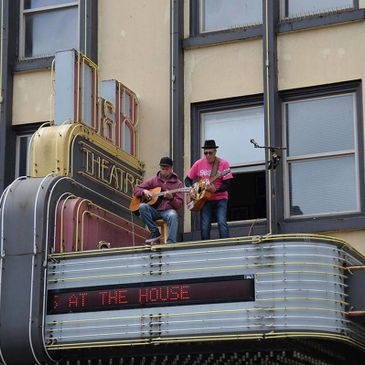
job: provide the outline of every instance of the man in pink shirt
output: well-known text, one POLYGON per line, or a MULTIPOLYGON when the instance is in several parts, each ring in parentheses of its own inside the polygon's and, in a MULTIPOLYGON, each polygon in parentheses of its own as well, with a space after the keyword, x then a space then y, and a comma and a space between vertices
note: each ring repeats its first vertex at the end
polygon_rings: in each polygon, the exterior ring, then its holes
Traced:
MULTIPOLYGON (((189 171, 185 180, 185 186, 192 186, 195 180, 206 179, 206 190, 212 194, 208 201, 206 201, 200 212, 201 239, 204 240, 210 239, 211 222, 214 213, 215 213, 218 225, 219 234, 220 238, 229 238, 229 232, 226 215, 227 215, 228 191, 233 176, 230 171, 229 164, 227 161, 216 156, 218 146, 216 146, 215 140, 206 140, 203 147, 205 156, 195 162, 189 171), (219 177, 212 181, 217 175, 224 175, 219 177)), ((192 189, 191 197, 194 198, 195 193, 192 189)))

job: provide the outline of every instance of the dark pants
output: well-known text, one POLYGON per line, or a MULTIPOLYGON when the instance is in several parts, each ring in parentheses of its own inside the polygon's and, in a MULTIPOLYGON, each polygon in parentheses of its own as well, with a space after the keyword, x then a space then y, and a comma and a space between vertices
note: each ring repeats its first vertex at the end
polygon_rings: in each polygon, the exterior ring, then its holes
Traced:
POLYGON ((214 210, 215 210, 216 217, 218 225, 219 235, 220 238, 229 238, 229 232, 226 215, 227 215, 227 208, 228 200, 211 200, 207 201, 200 212, 201 228, 201 239, 204 240, 210 239, 211 222, 214 210))

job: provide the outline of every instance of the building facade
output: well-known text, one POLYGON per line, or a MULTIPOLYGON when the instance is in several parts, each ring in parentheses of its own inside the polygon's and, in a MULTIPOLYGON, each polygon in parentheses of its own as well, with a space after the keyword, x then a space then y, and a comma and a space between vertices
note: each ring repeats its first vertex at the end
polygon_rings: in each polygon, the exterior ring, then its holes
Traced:
MULTIPOLYGON (((233 236, 241 236, 266 233, 325 232, 348 240, 361 250, 362 230, 364 226, 363 185, 362 61, 361 44, 364 5, 361 0, 333 0, 317 6, 313 1, 304 6, 295 1, 258 2, 234 1, 227 9, 220 1, 174 2, 110 2, 78 1, 2 2, 3 35, 2 70, 1 172, 2 190, 16 177, 26 174, 26 153, 29 137, 40 125, 54 120, 52 81, 52 61, 56 50, 76 48, 99 66, 100 80, 118 79, 136 93, 140 102, 134 154, 145 164, 145 176, 151 176, 155 173, 160 155, 171 155, 175 161, 175 168, 182 178, 193 162, 200 157, 202 141, 207 138, 216 138, 221 156, 230 162, 235 178, 232 189, 228 216, 233 236), (252 138, 261 146, 280 147, 277 169, 267 170, 272 154, 271 150, 256 148, 251 142, 252 138)), ((198 218, 185 211, 183 228, 184 239, 199 239, 198 218)))
MULTIPOLYGON (((365 226, 364 101, 362 81, 365 77, 364 59, 365 55, 365 0, 328 0, 324 1, 276 0, 138 0, 134 1, 122 0, 1 0, 0 118, 0 192, 4 191, 13 180, 22 176, 37 176, 31 157, 30 142, 35 132, 55 123, 58 107, 55 86, 57 72, 56 53, 74 49, 93 67, 97 65, 95 88, 102 89, 98 82, 104 80, 117 80, 126 86, 125 91, 136 103, 125 112, 126 117, 119 137, 114 136, 105 123, 102 136, 118 142, 120 148, 135 167, 143 166, 145 178, 156 174, 161 155, 173 157, 175 170, 182 179, 193 163, 200 157, 204 140, 213 138, 219 146, 218 155, 230 162, 234 178, 230 193, 228 215, 231 237, 254 237, 289 234, 319 234, 348 242, 360 255, 365 253, 365 226)), ((180 214, 179 241, 196 241, 200 239, 199 216, 186 209, 180 214)), ((98 105, 98 112, 108 110, 108 104, 98 105)), ((213 238, 218 237, 217 229, 213 224, 213 238)), ((79 89, 88 87, 83 78, 79 89)), ((84 123, 82 105, 79 123, 84 123)))

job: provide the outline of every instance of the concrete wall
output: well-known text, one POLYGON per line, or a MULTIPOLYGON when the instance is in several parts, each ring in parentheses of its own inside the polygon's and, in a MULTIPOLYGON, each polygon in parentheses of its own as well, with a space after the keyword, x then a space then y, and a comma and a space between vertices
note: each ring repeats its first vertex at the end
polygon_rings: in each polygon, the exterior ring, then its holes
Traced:
POLYGON ((14 76, 13 101, 13 125, 16 125, 53 120, 53 105, 51 81, 51 72, 46 70, 47 71, 27 72, 16 73, 14 76))
POLYGON ((349 231, 325 232, 324 235, 330 236, 342 239, 344 240, 350 244, 356 249, 360 252, 365 255, 365 230, 351 230, 349 231))
POLYGON ((280 90, 319 85, 349 80, 360 79, 364 77, 365 69, 363 65, 363 61, 365 54, 365 47, 363 44, 363 40, 365 32, 365 22, 357 22, 324 28, 281 34, 278 38, 278 65, 279 69, 278 80, 280 90))
POLYGON ((109 0, 107 1, 99 1, 98 19, 99 23, 99 37, 98 41, 99 53, 100 79, 107 79, 116 78, 135 92, 140 100, 140 113, 138 142, 139 148, 138 156, 146 165, 146 177, 156 173, 160 157, 169 154, 169 107, 170 97, 169 92, 170 82, 169 78, 170 66, 170 0, 145 0, 131 1, 109 0))

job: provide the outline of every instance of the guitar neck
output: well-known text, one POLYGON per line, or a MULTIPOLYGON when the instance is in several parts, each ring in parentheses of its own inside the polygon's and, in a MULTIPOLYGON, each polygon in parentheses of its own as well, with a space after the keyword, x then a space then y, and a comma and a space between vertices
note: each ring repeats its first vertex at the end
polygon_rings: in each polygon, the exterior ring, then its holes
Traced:
POLYGON ((220 177, 222 177, 228 174, 229 172, 230 174, 230 169, 225 169, 225 170, 210 178, 209 177, 209 182, 212 183, 217 179, 220 177))
POLYGON ((170 193, 183 192, 188 192, 189 190, 189 188, 178 188, 178 189, 163 191, 159 192, 161 193, 153 194, 154 197, 162 196, 166 193, 170 193))
POLYGON ((217 179, 222 176, 220 175, 222 174, 219 174, 215 175, 216 176, 210 178, 209 181, 211 183, 212 183, 217 179))

